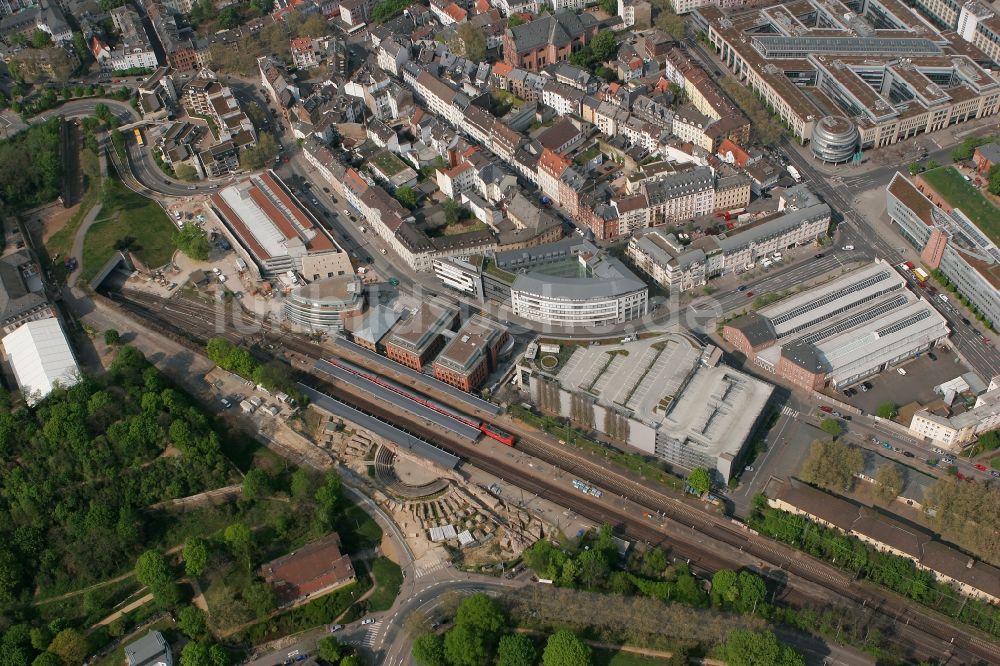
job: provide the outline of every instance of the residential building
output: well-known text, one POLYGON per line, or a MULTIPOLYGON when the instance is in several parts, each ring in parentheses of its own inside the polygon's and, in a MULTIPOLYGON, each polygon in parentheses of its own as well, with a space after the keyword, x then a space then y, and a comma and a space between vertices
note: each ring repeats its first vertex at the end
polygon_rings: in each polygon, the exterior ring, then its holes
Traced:
POLYGON ((525 69, 531 72, 538 72, 548 65, 567 59, 571 53, 585 46, 597 32, 597 21, 590 13, 575 14, 568 10, 560 10, 552 14, 543 16, 531 21, 507 30, 504 39, 504 61, 513 67, 525 69))
POLYGON ((996 143, 988 143, 978 147, 974 151, 973 159, 977 172, 983 176, 988 176, 991 170, 995 166, 1000 165, 1000 146, 996 143))
POLYGON ((949 334, 947 322, 933 306, 907 289, 905 279, 884 261, 877 259, 873 264, 850 272, 822 285, 783 299, 775 304, 736 318, 723 327, 723 337, 758 366, 806 389, 819 390, 828 384, 841 390, 945 342, 949 334))
POLYGON ((459 320, 458 311, 450 306, 434 304, 429 302, 423 302, 419 309, 413 312, 409 317, 398 322, 384 339, 386 357, 420 372, 434 358, 444 345, 444 331, 453 331, 459 320))
POLYGON ((898 172, 893 178, 886 190, 886 206, 890 221, 897 225, 902 236, 920 252, 921 262, 930 270, 938 270, 972 306, 989 322, 1000 322, 1000 251, 994 241, 959 209, 945 210, 937 206, 911 181, 898 172))
POLYGON ((804 516, 824 526, 855 537, 879 551, 891 553, 912 560, 917 568, 931 572, 937 580, 952 586, 962 594, 995 604, 1000 602, 1000 570, 973 558, 944 542, 936 541, 931 533, 873 508, 856 504, 834 495, 812 487, 797 479, 791 478, 786 481, 773 481, 765 488, 769 506, 796 515, 804 516))
POLYGON ((150 631, 143 637, 125 646, 124 650, 127 666, 173 666, 173 657, 170 645, 159 631, 150 631))
POLYGON ((138 68, 154 69, 159 66, 158 60, 154 52, 149 38, 136 11, 127 5, 111 10, 110 15, 113 23, 120 36, 120 43, 111 51, 111 68, 116 71, 138 68))
POLYGON ((467 320, 444 347, 434 360, 432 367, 435 378, 455 387, 468 392, 476 391, 491 372, 497 369, 501 350, 512 343, 512 339, 506 328, 498 323, 481 316, 477 315, 467 320))
POLYGON ((618 14, 622 19, 624 28, 641 29, 646 29, 651 27, 651 4, 646 0, 618 0, 618 14))
POLYGON ((830 207, 810 200, 801 208, 788 208, 775 216, 759 220, 734 229, 723 236, 702 236, 689 243, 682 242, 675 234, 658 227, 636 230, 627 247, 627 253, 639 268, 664 287, 688 290, 705 284, 714 277, 741 272, 755 265, 757 261, 791 247, 812 243, 828 231, 830 220, 830 207))
POLYGON ((686 220, 715 212, 715 179, 710 167, 695 167, 670 173, 656 180, 644 182, 641 187, 642 192, 646 197, 650 211, 650 224, 654 226, 680 220, 686 220))
POLYGON ((293 606, 306 600, 313 600, 357 580, 349 554, 342 553, 339 535, 334 532, 318 540, 310 543, 289 554, 262 565, 260 569, 261 578, 274 589, 279 606, 284 607, 293 606))

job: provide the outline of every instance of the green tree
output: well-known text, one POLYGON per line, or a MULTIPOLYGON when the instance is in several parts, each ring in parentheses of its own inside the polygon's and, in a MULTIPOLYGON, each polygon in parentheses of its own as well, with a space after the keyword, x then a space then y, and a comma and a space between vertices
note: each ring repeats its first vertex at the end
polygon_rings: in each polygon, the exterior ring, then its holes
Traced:
POLYGON ((589 46, 595 58, 601 62, 606 62, 616 57, 618 52, 618 44, 616 36, 609 30, 601 30, 593 39, 589 46))
POLYGON ((426 633, 417 637, 414 641, 412 651, 412 655, 415 661, 422 666, 447 666, 447 662, 445 658, 444 645, 443 639, 440 635, 432 633, 426 633))
POLYGON ((303 468, 298 468, 292 475, 290 485, 290 491, 293 498, 299 500, 305 499, 311 495, 313 483, 308 472, 303 468))
POLYGON ((738 610, 746 614, 754 613, 763 609, 765 603, 767 591, 763 578, 749 571, 741 571, 738 577, 737 584, 739 590, 739 594, 735 604, 738 610))
POLYGON ((188 163, 180 162, 173 167, 174 175, 180 180, 189 182, 197 179, 198 177, 197 171, 188 163))
POLYGON ((617 0, 600 0, 599 5, 603 11, 612 16, 617 15, 617 0))
POLYGON ((243 169, 250 170, 258 170, 270 164, 275 158, 279 151, 279 144, 270 133, 263 132, 259 135, 257 145, 249 148, 244 149, 240 156, 240 165, 243 169))
POLYGON ((276 598, 274 591, 267 583, 260 581, 255 581, 248 586, 244 592, 244 599, 254 612, 258 621, 266 619, 277 607, 276 598))
POLYGON ((198 261, 206 261, 209 257, 211 247, 206 233, 200 226, 193 224, 188 224, 184 228, 177 231, 174 236, 174 242, 178 249, 188 256, 198 261))
POLYGON ((908 166, 908 170, 910 175, 914 175, 920 172, 921 166, 919 162, 913 160, 908 166))
POLYGON ((592 663, 590 647, 585 644, 571 631, 564 629, 558 631, 549 637, 543 652, 543 666, 588 666, 592 663))
POLYGON ((172 576, 167 562, 164 556, 155 550, 147 550, 140 555, 136 562, 135 573, 137 580, 152 591, 154 595, 172 582, 172 576))
POLYGON ((396 189, 394 196, 401 205, 410 210, 414 210, 417 205, 417 196, 415 191, 410 186, 404 186, 396 189))
POLYGON ((610 564, 606 555, 602 552, 595 548, 581 553, 577 559, 577 563, 580 571, 579 576, 581 584, 588 589, 600 589, 605 586, 610 570, 610 564))
POLYGON ((339 666, 362 666, 358 658, 354 655, 346 655, 340 662, 339 666))
POLYGON ((879 467, 876 471, 874 485, 875 496, 883 503, 887 504, 896 499, 899 495, 904 485, 904 481, 896 464, 891 462, 886 462, 879 467))
POLYGON ((318 644, 318 652, 320 658, 330 664, 337 664, 345 655, 345 649, 335 637, 329 636, 320 640, 318 644))
POLYGON ((711 600, 713 605, 720 607, 726 607, 731 605, 735 602, 739 595, 739 588, 737 584, 738 577, 735 571, 725 569, 721 569, 714 574, 712 578, 711 589, 711 600))
POLYGON ((1000 196, 1000 165, 994 165, 991 169, 989 173, 987 187, 990 193, 1000 196))
POLYGON ((523 19, 517 14, 512 14, 509 18, 507 22, 507 28, 514 28, 524 23, 523 19))
POLYGON ((711 490, 712 482, 711 476, 707 470, 702 468, 696 468, 688 475, 687 484, 701 495, 711 490))
POLYGON ((75 666, 83 663, 90 652, 90 647, 87 637, 77 629, 67 628, 59 632, 54 638, 49 646, 48 651, 60 657, 67 666, 75 666))
POLYGON ((809 454, 803 464, 800 473, 801 478, 806 481, 837 492, 852 489, 854 481, 854 475, 863 469, 863 456, 860 450, 856 447, 829 441, 817 441, 812 444, 809 454))
POLYGON ((482 630, 469 624, 464 624, 456 622, 455 626, 447 632, 444 638, 444 653, 447 663, 453 666, 481 666, 489 662, 490 652, 487 642, 486 636, 482 630))
POLYGON ((32 628, 30 632, 30 642, 33 648, 39 651, 43 651, 47 649, 53 638, 53 633, 45 626, 32 628))
POLYGON ((538 657, 537 652, 533 643, 525 634, 512 634, 501 637, 498 645, 496 666, 536 666, 538 657))
POLYGON ((820 429, 835 438, 840 436, 842 429, 839 420, 832 418, 824 418, 820 424, 820 429))
POLYGON ((458 608, 455 619, 456 626, 463 625, 472 627, 482 632, 491 643, 496 641, 506 624, 506 620, 503 613, 497 603, 490 597, 483 593, 477 593, 462 600, 458 608))
POLYGON ((898 408, 896 404, 891 402, 885 402, 878 406, 876 414, 880 417, 886 419, 892 419, 898 414, 898 408))
POLYGON ((51 35, 43 30, 37 28, 32 35, 31 40, 31 46, 36 49, 41 49, 52 45, 51 35))
POLYGON ((253 533, 248 526, 241 522, 237 522, 228 526, 224 532, 223 539, 233 556, 238 560, 242 561, 246 565, 248 570, 252 569, 255 546, 254 537, 253 533))
POLYGON ((983 451, 993 451, 1000 447, 1000 435, 995 431, 988 431, 979 436, 978 443, 983 451))
POLYGON ((656 27, 667 33, 677 40, 683 40, 685 36, 685 24, 683 19, 667 8, 661 10, 656 19, 655 23, 656 27))
POLYGON ((208 542, 204 538, 196 536, 189 536, 185 541, 183 552, 183 558, 185 566, 185 571, 188 576, 199 577, 204 574, 207 565, 209 554, 208 542))
POLYGON ((730 666, 804 666, 805 662, 803 658, 791 648, 780 644, 773 633, 768 631, 760 632, 744 629, 734 629, 729 634, 720 651, 723 658, 730 666))
POLYGON ((309 15, 303 22, 299 29, 299 35, 315 38, 327 34, 329 27, 326 18, 320 13, 309 15))
POLYGON ((52 652, 44 651, 37 655, 31 663, 34 666, 65 666, 63 660, 52 652))
POLYGON ((231 29, 241 24, 241 18, 239 13, 234 5, 228 5, 219 12, 217 22, 220 29, 231 29))
POLYGON ((203 612, 198 608, 192 605, 185 605, 177 610, 177 626, 185 635, 194 640, 198 640, 207 637, 208 633, 206 620, 203 612))
POLYGON ((104 334, 104 340, 106 345, 110 346, 119 344, 120 340, 120 335, 118 331, 114 329, 107 329, 104 334))
POLYGON ((486 42, 485 35, 482 29, 468 22, 461 23, 456 31, 457 38, 461 43, 461 52, 463 56, 475 62, 480 62, 485 58, 486 48, 486 42))
POLYGON ((266 473, 261 469, 255 467, 248 471, 245 476, 242 485, 242 494, 245 499, 250 500, 255 500, 267 495, 270 491, 270 479, 266 473))

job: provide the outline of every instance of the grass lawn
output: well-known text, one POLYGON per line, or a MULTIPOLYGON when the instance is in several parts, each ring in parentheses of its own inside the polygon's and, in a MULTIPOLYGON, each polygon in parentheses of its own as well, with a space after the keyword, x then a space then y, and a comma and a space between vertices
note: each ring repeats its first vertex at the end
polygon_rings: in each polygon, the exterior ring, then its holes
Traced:
POLYGON ((353 504, 338 516, 334 527, 341 537, 344 551, 350 554, 363 549, 376 547, 382 540, 382 531, 378 524, 359 506, 353 504))
POLYGON ((163 211, 156 203, 130 191, 115 177, 110 176, 105 183, 102 209, 99 220, 90 228, 85 239, 81 261, 81 279, 85 281, 92 279, 114 253, 118 242, 131 239, 131 249, 150 268, 162 266, 170 260, 176 248, 173 239, 176 228, 163 211))
POLYGON ((928 171, 920 175, 953 207, 959 209, 995 243, 1000 244, 1000 210, 985 198, 971 183, 967 182, 955 168, 948 166, 928 171))
POLYGON ((669 663, 668 659, 648 656, 628 652, 599 648, 593 648, 592 662, 593 666, 663 666, 669 663))
POLYGON ((372 574, 377 586, 368 600, 369 611, 375 612, 389 610, 399 593, 403 580, 402 571, 399 566, 387 558, 379 557, 372 562, 372 574))
POLYGON ((387 151, 382 151, 374 156, 371 163, 384 175, 389 178, 394 176, 405 169, 407 165, 400 159, 393 154, 387 151))

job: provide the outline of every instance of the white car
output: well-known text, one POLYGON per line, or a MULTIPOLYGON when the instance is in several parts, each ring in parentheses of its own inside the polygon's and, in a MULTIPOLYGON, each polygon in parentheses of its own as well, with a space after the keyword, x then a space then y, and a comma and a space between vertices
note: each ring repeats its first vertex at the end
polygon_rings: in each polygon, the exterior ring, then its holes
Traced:
POLYGON ((944 453, 944 451, 942 449, 938 448, 934 448, 933 451, 933 453, 943 455, 944 453))
POLYGON ((370 617, 361 621, 361 625, 367 625, 375 623, 375 619, 370 617))
POLYGON ((852 245, 846 245, 841 248, 845 251, 852 251, 856 248, 852 245))

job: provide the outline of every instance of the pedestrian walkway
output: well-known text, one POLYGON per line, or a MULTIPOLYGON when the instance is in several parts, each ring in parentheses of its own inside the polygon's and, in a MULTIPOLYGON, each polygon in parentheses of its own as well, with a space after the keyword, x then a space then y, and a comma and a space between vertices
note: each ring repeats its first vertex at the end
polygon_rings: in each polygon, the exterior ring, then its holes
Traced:
POLYGON ((799 412, 793 409, 786 405, 781 408, 781 414, 796 419, 799 417, 799 412))
POLYGON ((384 619, 379 619, 374 623, 366 627, 365 635, 359 639, 356 639, 350 642, 357 646, 361 646, 369 648, 373 646, 377 639, 384 619))
POLYGON ((437 561, 439 562, 420 565, 414 564, 414 574, 416 578, 420 578, 446 568, 450 566, 450 563, 444 560, 437 561))

